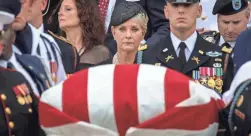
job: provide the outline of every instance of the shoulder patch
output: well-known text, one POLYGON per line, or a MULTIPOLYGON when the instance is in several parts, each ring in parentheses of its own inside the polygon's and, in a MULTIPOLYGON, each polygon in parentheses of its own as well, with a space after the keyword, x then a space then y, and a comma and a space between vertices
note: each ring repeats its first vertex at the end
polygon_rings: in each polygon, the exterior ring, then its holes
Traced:
POLYGON ((138 51, 143 51, 147 49, 148 47, 148 45, 146 44, 140 44, 138 48, 138 51))
POLYGON ((201 34, 202 38, 211 43, 215 41, 215 38, 218 33, 217 31, 208 31, 210 32, 206 32, 201 34))
POLYGON ((59 36, 48 30, 48 33, 57 39, 58 39, 67 43, 71 45, 72 45, 67 39, 61 36, 59 36))

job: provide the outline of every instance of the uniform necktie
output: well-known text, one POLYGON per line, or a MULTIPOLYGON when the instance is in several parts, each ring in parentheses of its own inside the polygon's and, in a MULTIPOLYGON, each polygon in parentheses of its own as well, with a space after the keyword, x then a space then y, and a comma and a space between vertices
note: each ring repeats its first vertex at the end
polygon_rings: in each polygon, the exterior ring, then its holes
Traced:
POLYGON ((11 63, 13 62, 8 62, 7 64, 7 68, 10 69, 15 69, 15 66, 11 63))
POLYGON ((179 46, 180 50, 179 52, 179 56, 178 56, 180 61, 182 64, 183 67, 186 63, 186 59, 185 52, 186 44, 183 42, 181 42, 179 46))
POLYGON ((103 21, 105 21, 106 16, 109 2, 109 0, 99 0, 99 5, 98 5, 100 10, 100 14, 103 21))
POLYGON ((226 42, 222 44, 222 46, 226 46, 228 48, 232 48, 230 44, 226 42))

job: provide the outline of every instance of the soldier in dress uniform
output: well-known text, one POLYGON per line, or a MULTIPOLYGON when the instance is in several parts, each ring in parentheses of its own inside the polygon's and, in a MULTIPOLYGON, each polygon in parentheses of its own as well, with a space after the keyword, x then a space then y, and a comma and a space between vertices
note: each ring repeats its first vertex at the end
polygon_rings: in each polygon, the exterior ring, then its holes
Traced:
POLYGON ((230 51, 235 45, 236 38, 240 35, 241 31, 242 32, 247 28, 248 20, 249 22, 250 13, 248 9, 248 5, 247 0, 217 0, 214 6, 212 14, 215 15, 217 14, 217 19, 219 32, 213 31, 207 32, 203 34, 202 35, 203 38, 222 47, 222 48, 227 47, 230 51))
MULTIPOLYGON (((38 112, 37 108, 38 104, 38 99, 34 94, 32 89, 28 82, 22 74, 18 72, 11 69, 4 68, 0 66, 0 129, 0 135, 3 136, 45 136, 44 132, 40 128, 38 117, 38 112)), ((8 49, 5 48, 7 42, 12 43, 5 37, 10 35, 5 30, 7 25, 14 21, 15 17, 14 14, 18 14, 20 9, 20 1, 16 0, 1 0, 0 3, 0 61, 4 58, 5 53, 8 49)))
MULTIPOLYGON (((15 33, 13 29, 16 29, 18 25, 19 26, 23 26, 27 23, 26 22, 22 22, 18 20, 14 20, 16 21, 14 23, 10 22, 4 26, 3 32, 2 43, 4 46, 3 54, 2 54, 0 62, 0 66, 4 67, 5 68, 9 68, 14 69, 21 73, 26 79, 34 92, 39 97, 42 93, 44 91, 51 87, 52 83, 52 81, 49 73, 41 59, 35 56, 30 55, 26 54, 21 54, 15 53, 19 49, 13 50, 13 47, 14 49, 13 42, 15 37, 15 33), (9 24, 12 23, 12 25, 9 24)), ((1 0, 2 6, 7 10, 3 10, 10 14, 14 15, 13 19, 18 19, 14 16, 23 16, 27 15, 24 11, 24 7, 23 3, 21 9, 21 4, 8 5, 6 4, 1 0), (17 10, 19 8, 20 12, 17 10)), ((2 19, 6 20, 7 16, 6 17, 5 13, 1 12, 2 19)))
POLYGON ((228 67, 224 64, 225 60, 224 55, 215 45, 208 42, 199 36, 199 35, 196 31, 196 18, 200 17, 202 9, 199 3, 199 0, 168 0, 164 10, 167 18, 169 18, 170 23, 170 27, 171 33, 157 45, 149 47, 144 53, 143 59, 143 63, 151 64, 168 67, 181 72, 192 78, 196 81, 213 89, 217 90, 221 93, 228 88, 230 83, 224 82, 229 78, 226 72, 228 67))

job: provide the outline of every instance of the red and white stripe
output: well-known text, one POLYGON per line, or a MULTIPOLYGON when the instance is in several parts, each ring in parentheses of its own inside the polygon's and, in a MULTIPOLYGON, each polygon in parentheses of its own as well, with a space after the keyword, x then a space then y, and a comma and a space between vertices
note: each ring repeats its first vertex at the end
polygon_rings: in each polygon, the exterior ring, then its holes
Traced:
POLYGON ((107 65, 87 69, 72 76, 64 82, 48 90, 42 95, 39 107, 40 119, 41 124, 48 136, 69 136, 67 135, 75 136, 84 135, 92 136, 96 135, 109 136, 137 136, 150 136, 154 135, 158 136, 171 135, 189 135, 193 134, 216 135, 218 124, 218 110, 222 109, 224 105, 217 93, 192 81, 187 77, 179 73, 169 69, 148 65, 107 65))

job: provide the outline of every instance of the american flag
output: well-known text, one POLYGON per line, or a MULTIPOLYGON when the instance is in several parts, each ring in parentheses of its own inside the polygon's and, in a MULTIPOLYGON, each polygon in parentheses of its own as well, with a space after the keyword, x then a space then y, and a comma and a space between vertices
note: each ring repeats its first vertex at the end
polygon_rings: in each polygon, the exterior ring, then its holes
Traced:
POLYGON ((214 91, 194 82, 188 77, 173 70, 162 67, 142 64, 143 65, 107 65, 90 68, 79 72, 71 76, 70 78, 46 91, 41 97, 39 108, 40 122, 43 129, 48 136, 194 136, 198 135, 207 136, 213 136, 217 134, 218 126, 218 112, 225 106, 219 95, 214 91))

